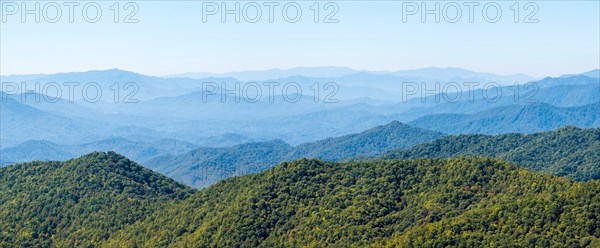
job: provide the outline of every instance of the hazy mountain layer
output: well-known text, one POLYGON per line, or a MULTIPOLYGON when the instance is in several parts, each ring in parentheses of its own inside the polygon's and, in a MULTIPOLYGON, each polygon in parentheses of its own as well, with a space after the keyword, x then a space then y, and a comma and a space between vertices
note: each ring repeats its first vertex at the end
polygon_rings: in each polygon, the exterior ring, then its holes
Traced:
POLYGON ((567 125, 571 125, 583 128, 591 128, 600 127, 600 104, 598 103, 577 107, 571 107, 565 108, 557 107, 547 104, 539 103, 541 104, 519 105, 512 105, 499 107, 473 114, 443 114, 429 115, 410 122, 407 124, 414 126, 451 134, 466 134, 470 133, 489 134, 516 133, 530 133, 547 131, 556 129, 567 125))
POLYGON ((325 159, 335 161, 357 156, 375 156, 394 149, 408 147, 441 137, 441 133, 431 131, 418 128, 414 128, 398 122, 393 122, 384 126, 380 126, 360 133, 308 143, 293 147, 280 140, 257 143, 251 143, 225 148, 200 148, 184 154, 175 156, 164 156, 153 159, 144 164, 153 170, 164 174, 188 185, 199 188, 205 187, 225 178, 263 171, 283 161, 288 161, 304 157, 325 159))

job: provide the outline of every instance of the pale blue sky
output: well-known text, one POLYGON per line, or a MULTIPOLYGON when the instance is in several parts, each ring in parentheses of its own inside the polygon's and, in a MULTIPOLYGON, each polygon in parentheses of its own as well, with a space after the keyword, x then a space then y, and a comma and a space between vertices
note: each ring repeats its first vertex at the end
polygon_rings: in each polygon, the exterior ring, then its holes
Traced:
MULTIPOLYGON (((434 66, 439 67, 458 67, 501 74, 524 73, 539 77, 581 72, 600 67, 600 1, 552 1, 536 2, 540 9, 535 16, 539 23, 514 23, 511 8, 515 1, 497 1, 504 13, 497 23, 489 23, 482 18, 482 6, 489 2, 481 2, 475 9, 474 23, 470 23, 466 12, 468 8, 460 1, 463 17, 456 23, 448 23, 442 18, 440 24, 431 20, 422 24, 420 15, 408 16, 406 24, 402 20, 402 5, 408 1, 334 1, 340 8, 335 16, 339 23, 313 23, 313 13, 309 8, 314 1, 297 1, 304 13, 298 23, 287 23, 281 16, 282 3, 277 7, 274 23, 268 23, 267 7, 262 5, 263 15, 259 23, 233 22, 222 23, 219 16, 209 16, 206 23, 202 23, 202 1, 150 1, 136 2, 140 9, 135 17, 140 23, 113 23, 112 1, 101 1, 103 16, 98 23, 87 23, 81 16, 82 3, 76 10, 74 23, 68 22, 67 7, 63 6, 63 17, 56 23, 35 23, 29 15, 29 21, 22 23, 19 14, 6 16, 6 23, 1 23, 0 54, 0 73, 5 74, 49 73, 117 68, 152 75, 164 75, 188 72, 220 72, 308 66, 346 66, 357 69, 378 70, 400 70, 434 66)), ((522 9, 525 2, 520 2, 520 21, 530 12, 522 9)), ((427 1, 428 6, 433 7, 435 2, 427 1)), ((127 11, 121 10, 121 20, 127 11)), ((321 20, 327 11, 321 10, 321 20)), ((11 1, 1 1, 4 6, 11 1)), ((236 2, 228 1, 230 7, 236 2)), ((42 7, 49 2, 40 2, 42 7)), ((440 2, 442 7, 448 2, 440 2)))

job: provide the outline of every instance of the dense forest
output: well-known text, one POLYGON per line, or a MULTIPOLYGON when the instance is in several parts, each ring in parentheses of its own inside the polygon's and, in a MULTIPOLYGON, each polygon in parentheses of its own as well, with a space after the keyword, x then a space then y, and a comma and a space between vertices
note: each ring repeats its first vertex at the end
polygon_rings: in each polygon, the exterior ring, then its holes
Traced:
POLYGON ((110 238, 113 233, 151 214, 163 203, 186 198, 194 191, 189 188, 159 174, 146 169, 124 157, 112 152, 106 153, 97 152, 63 162, 35 162, 12 165, 0 169, 0 247, 28 247, 67 246, 88 247, 110 238))
POLYGON ((533 172, 494 158, 466 157, 445 159, 377 160, 362 162, 328 162, 304 159, 282 163, 261 173, 227 179, 200 191, 194 191, 158 174, 145 169, 115 153, 94 153, 80 158, 63 162, 37 162, 15 165, 0 169, 0 238, 1 246, 12 244, 19 246, 114 246, 136 247, 246 247, 353 246, 508 247, 597 247, 600 243, 600 183, 595 180, 584 182, 533 172))
POLYGON ((531 170, 544 172, 559 176, 566 176, 578 180, 600 179, 600 128, 584 129, 573 127, 564 127, 554 131, 531 134, 506 134, 493 136, 476 134, 449 136, 433 141, 417 145, 409 149, 397 150, 384 154, 383 159, 403 159, 412 158, 474 156, 487 156, 499 158, 531 170))

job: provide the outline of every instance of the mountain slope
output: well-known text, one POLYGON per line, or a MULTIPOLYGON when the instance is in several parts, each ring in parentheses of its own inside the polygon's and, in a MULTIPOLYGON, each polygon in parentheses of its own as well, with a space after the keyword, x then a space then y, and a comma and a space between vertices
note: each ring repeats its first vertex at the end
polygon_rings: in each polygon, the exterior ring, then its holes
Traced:
POLYGON ((409 147, 427 141, 442 137, 441 133, 413 127, 395 121, 385 125, 376 127, 363 132, 300 145, 293 147, 280 140, 244 144, 231 147, 219 148, 202 148, 177 156, 163 156, 148 161, 145 165, 178 181, 199 188, 203 188, 225 178, 259 172, 284 161, 296 160, 303 157, 312 158, 317 158, 336 161, 356 156, 376 156, 393 149, 409 147))
POLYGON ((447 136, 437 140, 417 145, 409 149, 392 151, 384 155, 384 159, 429 158, 434 157, 483 156, 496 157, 535 171, 541 171, 559 176, 566 176, 578 180, 587 180, 600 179, 600 128, 582 129, 574 127, 566 127, 550 132, 529 134, 506 134, 493 136, 472 134, 468 135, 447 136))
POLYGON ((25 247, 38 246, 93 246, 106 239, 110 238, 111 234, 150 215, 157 203, 186 198, 192 190, 170 179, 146 169, 115 153, 108 153, 93 153, 74 159, 63 162, 32 162, 0 168, 0 247, 21 246, 25 247))
POLYGON ((143 163, 153 158, 168 155, 179 155, 198 147, 193 144, 178 140, 168 139, 163 139, 151 142, 139 142, 133 141, 119 137, 112 138, 104 139, 98 141, 76 145, 61 145, 46 141, 34 140, 30 140, 16 146, 0 149, 0 165, 5 165, 13 163, 19 163, 37 160, 45 161, 56 160, 65 160, 69 158, 76 157, 96 151, 115 151, 136 161, 143 163))
POLYGON ((182 202, 168 205, 155 212, 152 217, 121 230, 107 245, 169 246, 222 247, 383 246, 398 243, 403 246, 464 247, 522 246, 531 247, 546 247, 552 244, 568 247, 593 247, 598 244, 600 217, 600 185, 599 181, 579 182, 526 171, 495 159, 471 158, 453 159, 429 159, 398 161, 377 161, 354 163, 334 163, 306 159, 280 165, 262 173, 228 179, 199 192, 182 202))
POLYGON ((200 148, 184 154, 176 156, 163 156, 148 161, 145 165, 153 170, 164 174, 182 183, 198 188, 203 188, 215 183, 220 180, 234 176, 240 176, 265 170, 274 165, 284 160, 291 151, 292 147, 280 140, 266 142, 250 143, 230 147, 220 148, 200 148))
POLYGON ((62 146, 48 141, 30 140, 13 147, 4 148, 0 149, 0 166, 3 166, 16 163, 33 161, 38 160, 42 161, 59 160, 66 160, 76 156, 68 151, 65 151, 62 146))
POLYGON ((3 129, 0 133, 0 138, 3 147, 6 146, 16 145, 31 139, 49 140, 54 139, 59 139, 71 141, 90 134, 92 129, 98 126, 94 125, 88 126, 89 122, 77 121, 41 110, 11 98, 7 98, 0 101, 0 125, 3 129))
POLYGON ((401 112, 404 116, 408 115, 409 118, 400 119, 406 121, 414 120, 413 116, 422 117, 427 115, 448 113, 451 114, 475 114, 495 108, 513 105, 526 105, 538 103, 544 103, 560 107, 574 107, 598 103, 600 96, 600 83, 597 78, 592 78, 584 76, 574 76, 566 78, 546 78, 542 80, 523 84, 500 87, 494 87, 483 89, 468 90, 468 88, 463 88, 464 92, 456 93, 442 91, 440 94, 432 95, 431 94, 419 97, 422 94, 416 93, 415 97, 404 102, 395 104, 391 106, 375 108, 378 112, 385 113, 394 113, 401 112))
POLYGON ((373 128, 363 132, 335 138, 330 138, 320 141, 298 145, 294 150, 290 158, 295 159, 304 157, 309 158, 317 158, 329 161, 337 161, 357 156, 375 156, 384 152, 399 148, 411 146, 441 137, 444 134, 437 132, 414 127, 395 121, 391 122, 391 123, 373 128))
MULTIPOLYGON (((533 98, 540 102, 549 104, 560 107, 571 107, 582 106, 597 103, 600 98, 600 82, 580 85, 564 85, 542 88, 539 90, 533 98)), ((526 99, 527 96, 522 96, 526 99)))
MULTIPOLYGON (((67 82, 74 82, 78 83, 74 87, 76 91, 80 91, 85 85, 93 82, 106 91, 115 87, 123 87, 129 83, 133 83, 139 89, 134 91, 130 89, 126 90, 126 95, 133 92, 131 99, 145 100, 157 97, 183 94, 193 89, 200 88, 203 80, 198 80, 186 78, 170 79, 139 74, 134 72, 115 69, 107 70, 93 70, 81 72, 72 72, 43 75, 22 75, 0 76, 1 82, 25 82, 30 88, 38 81, 43 87, 50 82, 55 82, 61 85, 67 82)), ((114 98, 111 94, 102 96, 99 102, 113 102, 114 98)), ((84 103, 83 95, 77 93, 72 96, 79 102, 84 103)), ((99 107, 98 104, 89 104, 88 107, 99 107)))
POLYGON ((562 77, 569 77, 577 75, 581 75, 590 77, 595 78, 600 78, 600 69, 596 69, 594 70, 593 70, 578 74, 569 74, 561 76, 562 77))
POLYGON ((600 127, 600 104, 598 103, 577 107, 562 108, 542 103, 537 104, 523 105, 512 105, 499 107, 473 114, 441 114, 429 115, 410 122, 409 125, 451 134, 475 133, 486 134, 494 134, 518 132, 519 133, 530 133, 548 131, 556 129, 567 125, 571 125, 586 128, 600 127))

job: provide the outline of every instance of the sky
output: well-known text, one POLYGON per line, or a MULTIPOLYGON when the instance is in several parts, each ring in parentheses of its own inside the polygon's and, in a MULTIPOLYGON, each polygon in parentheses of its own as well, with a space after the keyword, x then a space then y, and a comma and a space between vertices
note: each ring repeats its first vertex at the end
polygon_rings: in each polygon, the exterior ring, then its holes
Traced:
POLYGON ((499 74, 525 73, 535 77, 553 76, 588 71, 600 67, 600 1, 542 1, 534 2, 520 1, 517 6, 514 1, 477 2, 417 1, 322 1, 316 6, 314 1, 276 2, 223 1, 145 1, 119 2, 118 8, 113 1, 81 2, 73 8, 72 23, 68 3, 44 1, 2 1, 2 20, 0 24, 0 75, 29 74, 97 70, 116 68, 159 76, 191 72, 209 72, 218 73, 304 66, 344 66, 361 70, 384 70, 391 71, 429 67, 456 67, 499 74), (223 6, 227 9, 226 19, 222 21, 223 6), (273 9, 272 23, 269 19, 270 5, 273 9), (303 13, 296 19, 296 7, 303 13), (96 7, 102 11, 101 15, 96 15, 96 7), (39 24, 34 18, 39 14, 39 24), (240 21, 234 21, 238 13, 240 21))

